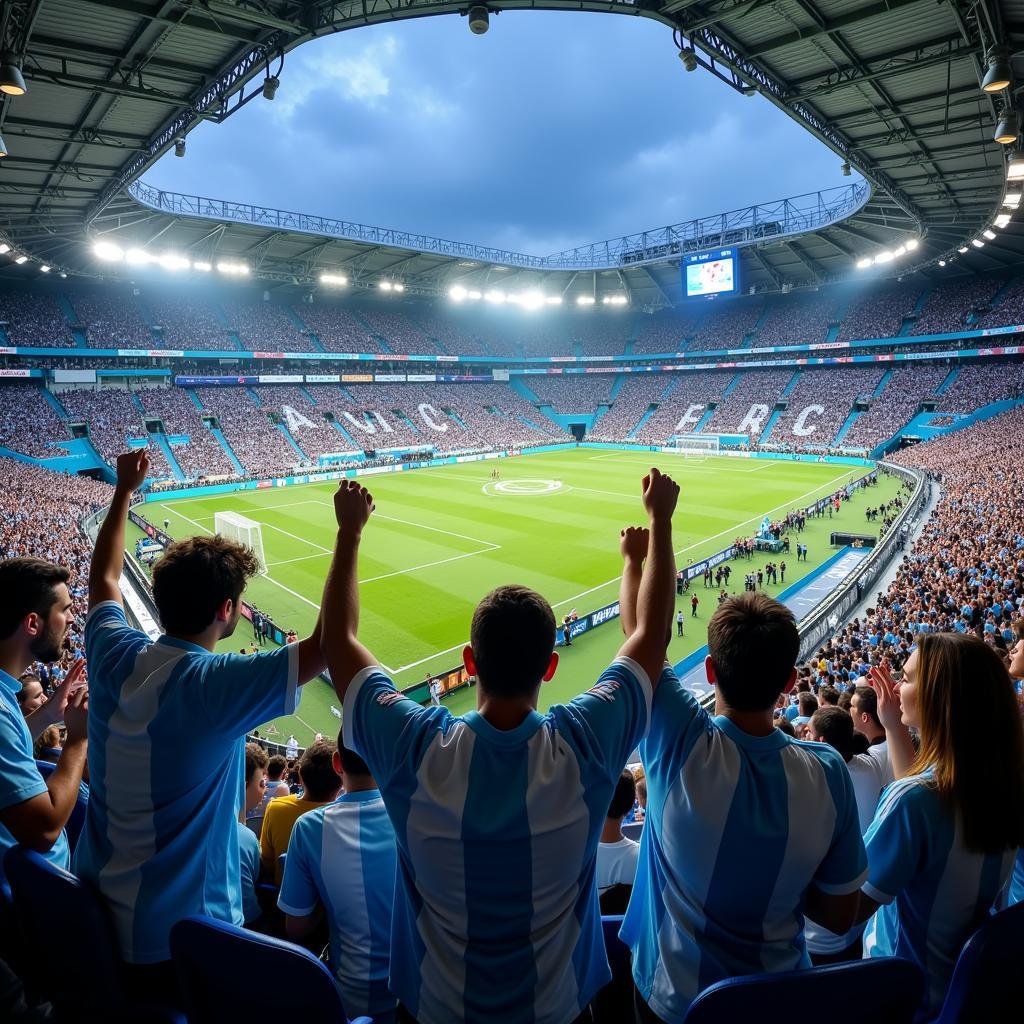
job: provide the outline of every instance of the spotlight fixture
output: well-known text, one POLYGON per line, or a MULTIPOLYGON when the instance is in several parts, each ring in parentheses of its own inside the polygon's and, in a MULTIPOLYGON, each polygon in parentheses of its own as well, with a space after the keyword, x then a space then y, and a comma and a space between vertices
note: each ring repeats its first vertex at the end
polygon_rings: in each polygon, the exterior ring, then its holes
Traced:
POLYGON ((864 257, 857 260, 856 265, 857 269, 866 269, 870 267, 873 262, 872 258, 868 257, 864 257))
POLYGON ((0 58, 0 93, 11 96, 20 96, 27 93, 27 87, 21 69, 21 62, 13 53, 5 52, 0 58))
POLYGON ((263 83, 262 90, 263 98, 269 101, 273 101, 280 84, 280 79, 276 76, 271 75, 266 77, 263 83))
POLYGON ((974 247, 979 248, 984 248, 985 242, 977 238, 972 239, 971 243, 974 247))
POLYGON ((698 65, 696 54, 692 48, 684 48, 680 50, 679 57, 686 71, 691 72, 695 71, 698 65))
POLYGON ((0 255, 5 254, 11 251, 11 247, 6 243, 0 243, 0 255))
POLYGON ((1007 167, 1007 180, 1016 180, 1024 178, 1024 152, 1015 149, 1010 155, 1007 167))
POLYGON ((19 255, 15 260, 16 265, 22 265, 26 263, 28 259, 28 257, 24 255, 19 255))
POLYGON ((962 254, 966 254, 968 251, 968 247, 966 246, 962 246, 957 249, 958 253, 962 254))
POLYGON ((193 269, 202 272, 209 272, 213 269, 212 264, 206 261, 195 261, 193 264, 193 269))
POLYGON ((184 138, 178 138, 174 144, 174 155, 178 158, 183 158, 186 154, 186 142, 184 138))
POLYGON ((987 54, 988 68, 982 82, 982 91, 989 93, 995 93, 1006 89, 1011 83, 1013 75, 1009 62, 1009 50, 1005 47, 991 47, 987 54))
POLYGON ((945 267, 946 265, 946 261, 942 259, 941 258, 938 262, 938 266, 941 267, 945 267))
POLYGON ((339 274, 322 273, 319 279, 322 284, 342 286, 347 284, 347 277, 339 274))
POLYGON ((49 273, 51 270, 51 266, 43 264, 40 267, 40 273, 49 273))
POLYGON ((489 26, 489 12, 487 7, 480 5, 471 7, 468 11, 468 20, 470 31, 474 34, 481 35, 487 33, 489 26))
POLYGON ((392 290, 392 283, 387 280, 383 280, 379 282, 379 289, 383 291, 388 292, 392 290))
POLYGON ((1011 222, 1011 215, 1008 213, 1002 213, 997 215, 994 221, 994 225, 996 228, 1003 229, 1011 222))
POLYGON ((843 176, 851 176, 851 165, 847 162, 844 161, 841 166, 841 171, 843 176))
POLYGON ((983 232, 983 236, 989 240, 993 240, 996 238, 996 234, 989 229, 987 229, 983 232))
POLYGON ((587 305, 594 305, 596 301, 594 295, 579 295, 576 300, 577 304, 582 306, 587 305))
POLYGON ((919 240, 914 238, 906 240, 905 247, 907 251, 912 251, 916 250, 919 246, 919 240))
POLYGON ((394 282, 392 287, 394 291, 400 293, 404 292, 405 288, 403 283, 399 282, 394 282))
POLYGON ((1018 114, 1013 110, 1007 110, 1001 116, 994 133, 993 140, 1002 145, 1012 145, 1016 142, 1020 132, 1018 114))
POLYGON ((2 136, 0 136, 0 160, 8 155, 8 150, 5 142, 2 136))

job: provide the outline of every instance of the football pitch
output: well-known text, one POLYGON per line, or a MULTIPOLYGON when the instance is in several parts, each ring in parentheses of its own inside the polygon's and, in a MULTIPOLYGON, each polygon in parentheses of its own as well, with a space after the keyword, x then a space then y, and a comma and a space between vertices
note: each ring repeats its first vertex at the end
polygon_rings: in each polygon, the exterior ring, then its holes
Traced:
MULTIPOLYGON (((726 458, 688 459, 680 455, 593 449, 577 449, 365 477, 377 508, 363 536, 359 569, 361 604, 360 637, 402 687, 459 664, 476 603, 490 589, 504 583, 523 583, 549 599, 558 619, 575 608, 581 616, 616 600, 621 569, 617 538, 622 527, 646 522, 640 500, 641 477, 652 461, 681 484, 681 497, 673 524, 678 566, 725 548, 737 535, 753 535, 765 514, 774 517, 807 504, 865 473, 864 468, 832 464, 726 458)), ((173 537, 213 532, 215 512, 231 510, 261 523, 268 573, 250 583, 246 596, 282 626, 305 635, 315 622, 335 533, 333 482, 214 495, 163 502, 157 497, 139 510, 158 526, 167 518, 173 537)), ((592 685, 623 639, 617 619, 580 637, 563 655, 557 674, 542 690, 541 707, 570 698, 592 685)), ((893 497, 899 488, 895 480, 882 478, 878 487, 858 491, 836 519, 813 520, 800 538, 810 549, 807 563, 787 556, 786 588, 827 559, 832 528, 869 532, 863 509, 893 497)), ((305 745, 317 730, 333 737, 339 725, 330 708, 339 702, 328 684, 315 680, 306 687, 298 714, 270 725, 270 735, 293 733, 305 745)), ((706 623, 716 605, 715 591, 704 589, 699 578, 690 588, 702 602, 694 619, 686 596, 686 636, 673 638, 669 657, 677 662, 706 642, 706 623)), ((445 699, 455 714, 472 707, 476 696, 465 688, 445 699)), ((244 621, 222 650, 236 650, 252 641, 251 627, 244 621)), ((743 574, 764 564, 763 556, 735 567, 731 590, 741 590, 743 574)))

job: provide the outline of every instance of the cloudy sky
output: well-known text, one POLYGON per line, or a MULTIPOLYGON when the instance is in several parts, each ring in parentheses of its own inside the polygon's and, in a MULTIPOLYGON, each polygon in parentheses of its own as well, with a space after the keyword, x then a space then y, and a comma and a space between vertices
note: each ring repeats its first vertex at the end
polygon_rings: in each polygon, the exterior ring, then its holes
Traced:
POLYGON ((166 156, 144 179, 162 188, 339 217, 543 255, 568 247, 843 183, 839 159, 761 97, 742 97, 701 69, 685 73, 668 29, 645 19, 583 13, 508 12, 492 17, 489 34, 473 37, 463 17, 446 16, 354 30, 306 44, 288 55, 275 102, 257 98, 222 125, 204 124, 189 135, 186 159, 166 156))

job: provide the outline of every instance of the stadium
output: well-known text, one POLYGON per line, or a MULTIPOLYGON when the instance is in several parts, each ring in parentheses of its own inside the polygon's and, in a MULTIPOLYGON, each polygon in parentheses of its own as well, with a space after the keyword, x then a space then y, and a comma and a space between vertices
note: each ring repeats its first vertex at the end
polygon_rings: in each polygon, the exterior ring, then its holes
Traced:
POLYGON ((806 1006, 852 1022, 885 1002, 890 1022, 1019 1020, 1013 970, 1024 951, 1024 490, 1015 450, 1024 437, 1024 156, 1015 72, 1024 68, 1020 11, 995 0, 783 0, 298 3, 287 0, 9 0, 0 11, 0 958, 0 1019, 205 1021, 252 1013, 391 1024, 500 1021, 554 1024, 802 1019, 806 1006), (562 111, 542 153, 526 129, 548 101, 545 62, 565 64, 563 87, 583 95, 580 54, 594 69, 633 46, 614 82, 562 111), (525 170, 502 181, 446 134, 454 110, 473 112, 480 150, 527 150, 525 170), (617 111, 648 142, 621 140, 622 167, 587 182, 617 111), (661 144, 681 93, 655 95, 663 68, 686 95, 692 134, 661 144), (686 211, 675 223, 610 235, 643 210, 686 211), (74 935, 80 955, 60 978, 50 967, 55 941, 74 935), (395 63, 415 52, 430 76, 401 91, 395 63), (709 119, 719 104, 738 132, 717 151, 709 119), (611 34, 605 52, 575 27, 588 12, 611 34), (388 228, 350 219, 384 209, 411 220, 388 228), (356 95, 365 119, 336 115, 356 95), (843 180, 805 185, 825 165, 843 180))

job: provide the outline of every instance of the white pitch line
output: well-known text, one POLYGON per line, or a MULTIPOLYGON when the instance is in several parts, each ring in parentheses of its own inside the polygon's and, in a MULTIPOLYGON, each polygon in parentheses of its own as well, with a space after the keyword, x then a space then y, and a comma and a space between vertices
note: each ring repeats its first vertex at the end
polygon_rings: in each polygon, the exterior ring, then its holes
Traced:
POLYGON ((293 539, 319 549, 322 554, 331 554, 332 550, 307 539, 300 537, 270 523, 265 522, 261 520, 254 520, 265 526, 293 539))
POLYGON ((379 513, 373 513, 372 518, 385 520, 399 523, 457 538, 462 539, 478 544, 485 545, 492 549, 499 549, 500 545, 478 538, 472 537, 451 531, 379 513))
POLYGON ((450 557, 373 577, 358 581, 362 584, 371 583, 376 581, 410 573, 418 570, 432 567, 485 553, 489 553, 501 547, 496 545, 491 547, 450 557))

